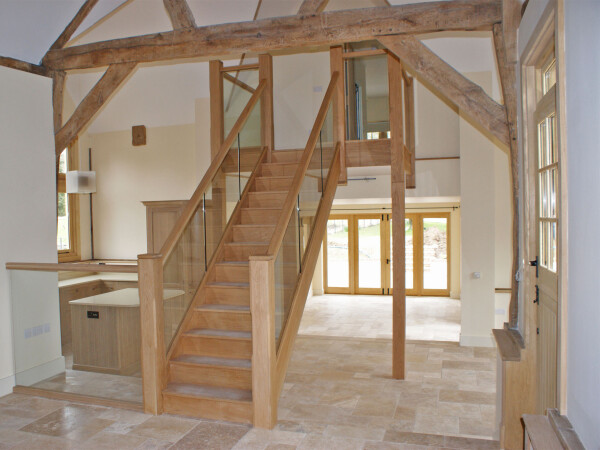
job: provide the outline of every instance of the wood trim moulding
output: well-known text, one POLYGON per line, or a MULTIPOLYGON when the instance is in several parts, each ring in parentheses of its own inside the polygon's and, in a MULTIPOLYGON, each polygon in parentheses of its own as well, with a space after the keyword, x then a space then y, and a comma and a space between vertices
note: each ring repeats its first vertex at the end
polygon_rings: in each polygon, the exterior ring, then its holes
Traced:
POLYGON ((39 271, 56 272, 62 271, 85 272, 90 272, 129 273, 138 273, 138 268, 137 264, 120 265, 112 264, 69 263, 31 263, 7 262, 5 266, 7 270, 39 271))
POLYGON ((46 68, 42 66, 33 64, 20 60, 8 57, 4 57, 0 56, 0 66, 2 66, 38 75, 48 77, 52 77, 51 72, 46 68))
POLYGON ((208 59, 229 56, 234 57, 243 53, 263 53, 275 50, 295 49, 308 46, 333 45, 397 34, 415 34, 440 31, 461 30, 490 30, 493 24, 502 21, 501 4, 496 0, 477 0, 465 1, 455 0, 349 10, 325 12, 319 14, 288 16, 236 23, 222 24, 146 35, 87 44, 49 51, 43 59, 43 65, 54 70, 68 70, 107 66, 116 63, 161 61, 201 57, 208 59))

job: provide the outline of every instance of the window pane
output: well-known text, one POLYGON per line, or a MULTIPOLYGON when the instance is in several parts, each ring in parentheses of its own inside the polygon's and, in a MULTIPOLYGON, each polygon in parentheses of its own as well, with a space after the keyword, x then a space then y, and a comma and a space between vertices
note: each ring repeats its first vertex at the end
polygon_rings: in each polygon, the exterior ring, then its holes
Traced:
POLYGON ((540 209, 540 214, 539 212, 540 217, 547 217, 548 211, 548 195, 547 197, 548 192, 547 181, 548 179, 546 171, 539 173, 539 177, 540 209))
POLYGON ((349 287, 349 264, 348 241, 348 219, 337 219, 335 220, 328 220, 327 231, 327 283, 328 287, 349 287))
POLYGON ((552 168, 549 172, 549 217, 556 218, 557 193, 556 187, 557 185, 557 168, 552 168))
POLYGON ((69 229, 69 208, 68 195, 64 193, 58 193, 58 210, 57 233, 57 250, 67 250, 70 248, 69 229))
POLYGON ((414 261, 414 251, 413 228, 413 224, 412 219, 405 218, 405 269, 405 289, 414 289, 414 269, 413 265, 414 261))
POLYGON ((423 218, 423 289, 448 289, 447 255, 447 218, 423 218))
POLYGON ((62 151, 62 152, 59 159, 59 173, 66 173, 68 169, 67 153, 67 149, 66 149, 62 151))
POLYGON ((547 67, 543 72, 542 81, 542 93, 545 94, 556 84, 556 62, 554 59, 547 67))
POLYGON ((547 125, 545 120, 538 125, 538 168, 546 167, 547 163, 547 149, 548 145, 547 138, 547 125))
POLYGON ((381 252, 380 229, 380 219, 358 219, 358 258, 359 288, 381 288, 381 252))
POLYGON ((550 225, 550 251, 548 269, 556 273, 557 267, 557 238, 556 234, 557 230, 556 223, 552 222, 550 225))
POLYGON ((556 116, 552 115, 546 119, 548 124, 549 158, 549 163, 554 163, 558 162, 558 153, 557 148, 558 150, 556 135, 557 135, 556 124, 556 116))

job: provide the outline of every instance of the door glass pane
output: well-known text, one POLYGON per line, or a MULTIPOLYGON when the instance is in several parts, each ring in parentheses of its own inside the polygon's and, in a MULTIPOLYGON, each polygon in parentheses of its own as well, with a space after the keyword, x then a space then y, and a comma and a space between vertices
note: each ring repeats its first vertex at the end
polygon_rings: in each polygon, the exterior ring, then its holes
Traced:
POLYGON ((358 219, 357 223, 358 227, 358 261, 359 283, 359 288, 381 288, 381 257, 380 226, 381 222, 379 218, 373 219, 358 219))
POLYGON ((538 168, 546 167, 548 159, 548 154, 547 147, 548 149, 547 134, 547 129, 546 122, 544 119, 538 126, 538 168))
POLYGON ((447 218, 423 218, 423 289, 448 289, 447 252, 447 218))
POLYGON ((406 218, 405 219, 405 286, 406 290, 414 288, 414 269, 413 267, 414 257, 413 224, 412 219, 406 218))
POLYGON ((57 250, 67 250, 70 248, 69 229, 69 207, 68 194, 64 193, 58 193, 58 207, 57 211, 58 215, 57 226, 57 250))
POLYGON ((550 234, 549 239, 550 243, 549 254, 549 258, 548 269, 556 273, 557 267, 557 249, 556 222, 549 223, 550 227, 549 234, 550 234))
POLYGON ((327 231, 327 283, 328 287, 338 287, 349 288, 349 282, 348 223, 348 219, 337 219, 333 220, 328 220, 327 231))

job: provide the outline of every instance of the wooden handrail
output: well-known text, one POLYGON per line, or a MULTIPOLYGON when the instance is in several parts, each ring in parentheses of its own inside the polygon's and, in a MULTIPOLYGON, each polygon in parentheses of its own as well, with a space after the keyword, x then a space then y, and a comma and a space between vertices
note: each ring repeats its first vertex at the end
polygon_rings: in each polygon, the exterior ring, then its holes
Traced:
POLYGON ((302 182, 311 160, 319 135, 321 129, 326 118, 329 106, 335 92, 335 88, 340 76, 339 72, 334 72, 324 97, 311 132, 308 139, 304 152, 294 176, 292 184, 285 201, 283 209, 278 221, 272 238, 266 254, 271 257, 275 257, 283 240, 295 203, 298 194, 301 188, 302 182))
POLYGON ((138 273, 138 265, 136 264, 125 265, 107 264, 75 263, 31 263, 7 262, 5 266, 7 270, 41 271, 54 272, 64 271, 83 272, 99 272, 122 273, 138 273))
POLYGON ((193 216, 199 205, 203 195, 208 188, 214 177, 217 173, 229 151, 237 135, 245 124, 249 116, 264 90, 267 83, 265 80, 261 80, 256 90, 248 102, 216 155, 199 185, 186 205, 169 236, 166 240, 160 252, 163 256, 163 264, 167 260, 184 231, 186 226, 193 216))

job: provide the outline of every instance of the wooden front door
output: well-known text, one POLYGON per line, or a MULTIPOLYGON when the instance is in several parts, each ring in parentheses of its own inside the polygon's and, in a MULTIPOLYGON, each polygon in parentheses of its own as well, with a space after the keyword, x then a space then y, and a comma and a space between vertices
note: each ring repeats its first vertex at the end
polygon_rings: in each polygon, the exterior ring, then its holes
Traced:
POLYGON ((540 413, 545 412, 547 408, 557 408, 557 386, 558 368, 557 364, 558 332, 558 278, 559 256, 558 252, 559 218, 559 206, 558 202, 560 190, 559 179, 560 165, 557 136, 555 59, 552 52, 539 72, 539 98, 534 116, 537 130, 536 137, 536 173, 537 247, 537 270, 536 301, 538 305, 537 326, 537 349, 538 409, 540 413))

